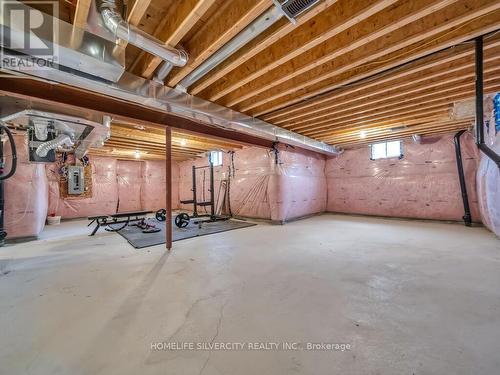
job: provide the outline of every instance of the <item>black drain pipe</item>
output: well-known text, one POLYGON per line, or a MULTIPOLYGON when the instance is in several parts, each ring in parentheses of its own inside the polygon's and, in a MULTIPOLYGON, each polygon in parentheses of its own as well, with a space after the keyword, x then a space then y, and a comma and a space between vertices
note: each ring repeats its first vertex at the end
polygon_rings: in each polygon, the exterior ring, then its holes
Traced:
POLYGON ((484 142, 484 132, 483 115, 484 111, 483 106, 483 35, 475 39, 475 60, 476 80, 475 84, 476 102, 476 144, 481 151, 500 167, 500 156, 484 142))
POLYGON ((461 130, 455 134, 454 138, 456 158, 458 172, 463 203, 464 209, 464 214, 463 219, 466 226, 471 226, 472 222, 467 190, 465 177, 464 173, 462 157, 461 150, 460 138, 467 130, 461 130))

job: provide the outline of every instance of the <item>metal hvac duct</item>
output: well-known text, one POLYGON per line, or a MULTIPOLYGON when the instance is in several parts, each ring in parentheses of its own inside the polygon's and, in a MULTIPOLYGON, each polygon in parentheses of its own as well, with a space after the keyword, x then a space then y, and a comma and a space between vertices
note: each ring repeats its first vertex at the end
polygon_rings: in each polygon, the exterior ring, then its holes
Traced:
MULTIPOLYGON (((125 70, 125 47, 115 44, 115 39, 111 37, 105 28, 108 38, 81 29, 47 14, 43 13, 43 17, 47 24, 53 25, 53 30, 49 33, 39 33, 37 36, 40 41, 47 46, 53 46, 53 57, 51 62, 48 56, 33 56, 32 61, 46 60, 47 64, 55 68, 70 70, 76 74, 88 75, 109 81, 117 82, 125 70)), ((22 50, 18 50, 16 46, 23 46, 26 40, 30 39, 30 31, 24 26, 24 18, 10 17, 7 11, 0 12, 0 29, 3 64, 11 62, 10 57, 27 53, 22 50)), ((22 10, 25 14, 29 14, 31 7, 23 3, 10 0, 5 6, 15 3, 16 9, 22 10)), ((30 59, 24 61, 30 63, 30 59)))
MULTIPOLYGON (((136 76, 123 71, 123 66, 116 64, 91 53, 90 49, 76 50, 70 39, 62 36, 58 41, 59 56, 60 66, 48 66, 42 69, 34 69, 26 63, 32 56, 16 54, 10 57, 17 62, 8 66, 4 65, 0 70, 8 73, 19 74, 57 83, 60 83, 152 108, 204 123, 212 126, 256 136, 265 139, 285 143, 329 155, 338 154, 338 149, 333 146, 293 132, 205 100, 136 76), (61 69, 61 65, 68 66, 72 69, 61 69), (110 83, 109 77, 118 80, 110 83), (119 68, 113 71, 112 67, 119 68)), ((94 35, 90 34, 96 43, 93 47, 98 48, 105 46, 106 41, 94 35)), ((65 29, 74 27, 58 19, 59 29, 65 29)), ((96 143, 92 142, 95 147, 103 140, 100 136, 96 143)))
POLYGON ((184 78, 179 83, 177 86, 180 90, 187 91, 187 89, 226 59, 275 23, 284 16, 292 23, 296 25, 296 17, 310 9, 320 1, 318 0, 273 0, 274 5, 265 12, 246 27, 227 43, 184 78))
POLYGON ((3 96, 0 100, 0 120, 13 124, 19 129, 33 129, 37 140, 28 142, 30 148, 36 149, 36 154, 41 157, 45 157, 49 151, 64 145, 73 149, 77 158, 83 157, 91 147, 100 147, 109 136, 109 128, 106 124, 108 120, 107 116, 104 116, 102 123, 84 118, 50 111, 43 109, 22 109, 20 108, 34 105, 21 100, 14 100, 3 96), (55 135, 51 138, 46 137, 49 132, 55 135))
POLYGON ((124 40, 135 46, 156 56, 176 66, 185 66, 188 60, 188 56, 185 51, 169 48, 164 43, 125 21, 122 16, 125 8, 122 0, 96 0, 96 4, 105 25, 117 38, 124 40))
POLYGON ((178 88, 185 91, 192 85, 230 56, 271 26, 283 16, 283 14, 279 8, 273 5, 271 8, 259 17, 211 56, 178 83, 178 88))

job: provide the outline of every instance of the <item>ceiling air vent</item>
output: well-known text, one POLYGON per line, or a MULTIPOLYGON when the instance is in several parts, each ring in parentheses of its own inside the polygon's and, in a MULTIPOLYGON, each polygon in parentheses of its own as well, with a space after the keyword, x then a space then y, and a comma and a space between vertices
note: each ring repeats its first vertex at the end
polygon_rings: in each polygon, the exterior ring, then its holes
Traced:
POLYGON ((279 7, 288 19, 294 23, 296 22, 296 18, 301 14, 313 6, 321 0, 274 0, 275 5, 279 7))

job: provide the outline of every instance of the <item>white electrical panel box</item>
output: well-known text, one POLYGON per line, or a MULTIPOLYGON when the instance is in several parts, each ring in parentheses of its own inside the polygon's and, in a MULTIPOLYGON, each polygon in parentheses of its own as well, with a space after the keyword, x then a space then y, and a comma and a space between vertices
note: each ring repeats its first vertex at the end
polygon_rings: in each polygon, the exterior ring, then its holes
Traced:
POLYGON ((68 166, 68 194, 79 195, 77 194, 82 194, 85 192, 84 177, 84 167, 80 166, 68 166))

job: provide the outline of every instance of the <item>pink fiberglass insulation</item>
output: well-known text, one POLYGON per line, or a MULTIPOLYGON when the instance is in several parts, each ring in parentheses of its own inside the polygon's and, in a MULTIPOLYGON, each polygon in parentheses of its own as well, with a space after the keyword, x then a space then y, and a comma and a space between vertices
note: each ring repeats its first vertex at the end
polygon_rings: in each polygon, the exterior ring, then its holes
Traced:
POLYGON ((91 156, 89 157, 92 170, 92 197, 88 198, 61 198, 59 190, 59 178, 56 164, 47 165, 46 170, 49 181, 49 214, 53 214, 67 218, 75 218, 105 214, 111 214, 116 212, 118 200, 117 171, 117 160, 113 158, 91 156))
MULTIPOLYGON (((279 155, 279 164, 275 166, 277 171, 276 175, 279 192, 275 199, 271 199, 271 205, 272 219, 276 221, 286 221, 317 213, 326 211, 327 193, 327 186, 325 172, 325 157, 319 154, 303 150, 297 151, 290 148, 281 148, 279 155)), ((273 155, 272 162, 275 160, 273 155)))
MULTIPOLYGON (((344 213, 445 220, 461 220, 464 213, 456 163, 453 138, 454 134, 426 139, 419 145, 410 140, 404 142, 403 159, 388 159, 370 160, 370 147, 365 147, 347 150, 342 154, 327 161, 326 171, 328 188, 328 211, 344 213)), ((466 132, 461 138, 464 167, 473 221, 480 221, 475 184, 475 174, 477 169, 478 155, 472 135, 466 132)))
MULTIPOLYGON (((44 226, 47 214, 48 198, 48 185, 44 165, 36 163, 30 163, 28 160, 26 139, 24 134, 15 135, 15 140, 17 148, 18 164, 17 170, 14 176, 5 181, 5 227, 8 239, 24 237, 29 237, 38 236, 44 226)), ((6 171, 10 170, 10 159, 7 155, 6 158, 6 171)), ((6 155, 10 152, 10 147, 7 140, 5 147, 6 155)))
MULTIPOLYGON (((214 168, 216 206, 220 206, 222 199, 221 181, 228 180, 229 175, 231 212, 235 216, 268 219, 278 222, 282 222, 303 216, 324 211, 326 204, 326 179, 324 173, 325 160, 322 156, 314 153, 296 151, 292 149, 281 149, 279 153, 279 165, 275 163, 274 152, 262 148, 248 147, 235 152, 233 157, 234 169, 231 163, 231 154, 224 154, 223 165, 214 168)), ((208 164, 208 160, 204 158, 180 163, 180 200, 192 199, 191 187, 192 183, 192 165, 200 166, 208 164)), ((201 201, 210 199, 209 186, 209 170, 197 170, 197 199, 201 201)), ((192 205, 181 205, 183 209, 192 210, 192 205)), ((206 211, 201 207, 201 213, 206 211)))
MULTIPOLYGON (((144 161, 142 169, 142 189, 141 191, 142 207, 145 210, 155 211, 166 207, 165 201, 166 195, 166 183, 165 174, 166 170, 164 161, 144 161)), ((173 209, 178 208, 179 202, 179 167, 177 163, 172 163, 172 205, 173 209)))
MULTIPOLYGON (((232 214, 236 216, 267 219, 272 219, 271 200, 271 196, 277 196, 279 192, 276 182, 274 167, 272 159, 269 150, 252 147, 236 151, 233 158, 234 162, 234 174, 231 179, 230 184, 230 202, 232 214)), ((228 164, 232 161, 227 157, 228 164)))
MULTIPOLYGON (((115 214, 118 208, 119 212, 146 210, 155 211, 160 208, 165 208, 165 163, 161 161, 124 161, 109 157, 98 157, 90 155, 89 159, 92 167, 92 198, 60 198, 58 177, 56 164, 47 165, 47 173, 49 180, 49 212, 67 218, 74 218, 105 214, 115 214)), ((172 200, 174 209, 178 207, 178 164, 174 162, 172 166, 173 180, 173 195, 172 200)))
POLYGON ((116 176, 118 187, 118 212, 140 211, 142 208, 141 196, 142 178, 142 162, 118 160, 117 165, 117 172, 116 176))
MULTIPOLYGON (((479 206, 483 223, 487 227, 498 236, 500 237, 500 172, 497 165, 485 155, 481 152, 480 163, 477 172, 477 188, 479 199, 479 206)), ((498 154, 500 154, 500 133, 495 133, 495 122, 493 108, 493 96, 489 96, 485 98, 485 126, 484 130, 485 138, 485 143, 498 154)))

